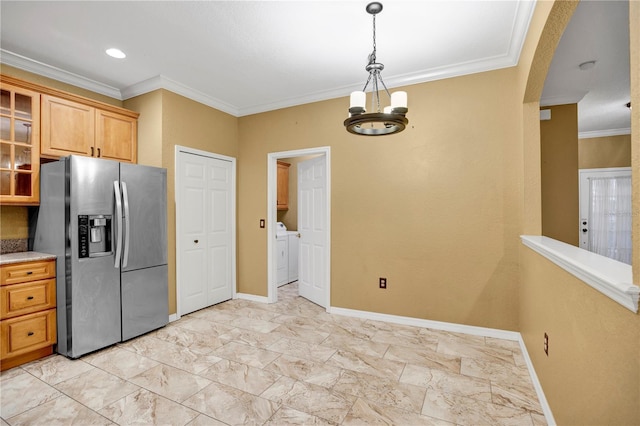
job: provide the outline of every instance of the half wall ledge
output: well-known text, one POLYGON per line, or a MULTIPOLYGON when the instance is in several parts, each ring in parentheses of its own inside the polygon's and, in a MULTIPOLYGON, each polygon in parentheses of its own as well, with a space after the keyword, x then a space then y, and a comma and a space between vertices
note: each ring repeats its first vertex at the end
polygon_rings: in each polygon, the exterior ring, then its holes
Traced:
POLYGON ((631 266, 548 237, 538 236, 522 235, 521 240, 523 244, 551 261, 606 296, 637 314, 640 294, 640 287, 633 284, 631 266))

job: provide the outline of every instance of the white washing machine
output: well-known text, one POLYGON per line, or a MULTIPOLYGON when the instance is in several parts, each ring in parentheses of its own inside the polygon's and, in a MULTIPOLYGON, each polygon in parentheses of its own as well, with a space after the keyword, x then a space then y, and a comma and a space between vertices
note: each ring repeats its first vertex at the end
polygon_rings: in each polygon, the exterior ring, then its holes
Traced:
POLYGON ((285 225, 281 222, 277 222, 276 231, 276 237, 277 241, 276 245, 277 261, 277 285, 281 286, 294 281, 298 280, 298 233, 295 231, 288 231, 285 225))

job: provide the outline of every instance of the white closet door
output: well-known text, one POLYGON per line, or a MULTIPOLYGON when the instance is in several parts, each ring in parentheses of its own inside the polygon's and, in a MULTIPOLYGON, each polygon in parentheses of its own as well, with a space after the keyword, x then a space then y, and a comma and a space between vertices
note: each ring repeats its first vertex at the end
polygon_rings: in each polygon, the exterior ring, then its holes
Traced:
POLYGON ((178 278, 180 314, 183 315, 232 298, 232 272, 232 207, 231 203, 233 187, 232 162, 179 151, 177 171, 180 175, 176 208, 179 220, 179 255, 178 278))

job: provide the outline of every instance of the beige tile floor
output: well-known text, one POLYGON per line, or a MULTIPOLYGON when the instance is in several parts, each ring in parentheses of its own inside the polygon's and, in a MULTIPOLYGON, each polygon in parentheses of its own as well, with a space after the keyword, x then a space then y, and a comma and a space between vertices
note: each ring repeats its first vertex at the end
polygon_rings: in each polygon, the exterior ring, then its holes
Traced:
POLYGON ((126 424, 207 425, 287 425, 291 424, 340 425, 384 424, 411 425, 533 425, 546 424, 521 352, 516 342, 378 322, 328 314, 321 308, 297 296, 297 287, 296 283, 279 288, 279 303, 269 305, 242 300, 233 300, 185 316, 162 329, 75 360, 56 355, 3 372, 0 378, 0 414, 3 425, 89 425, 126 424))

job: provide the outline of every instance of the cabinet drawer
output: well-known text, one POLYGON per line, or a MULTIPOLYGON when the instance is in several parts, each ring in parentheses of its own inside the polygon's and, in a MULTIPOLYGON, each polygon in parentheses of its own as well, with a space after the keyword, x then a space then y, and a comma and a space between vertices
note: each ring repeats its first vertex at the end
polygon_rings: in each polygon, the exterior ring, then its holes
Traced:
POLYGON ((54 278, 56 273, 54 260, 48 261, 39 261, 5 265, 0 268, 0 284, 5 285, 40 280, 48 278, 54 278))
POLYGON ((0 288, 0 319, 4 319, 11 318, 16 316, 49 309, 56 307, 56 283, 55 279, 44 280, 17 284, 4 286, 0 288))
POLYGON ((11 319, 0 321, 0 327, 2 334, 2 346, 0 349, 0 358, 6 358, 18 355, 44 347, 55 344, 56 340, 56 309, 51 309, 46 311, 34 313, 11 319))

